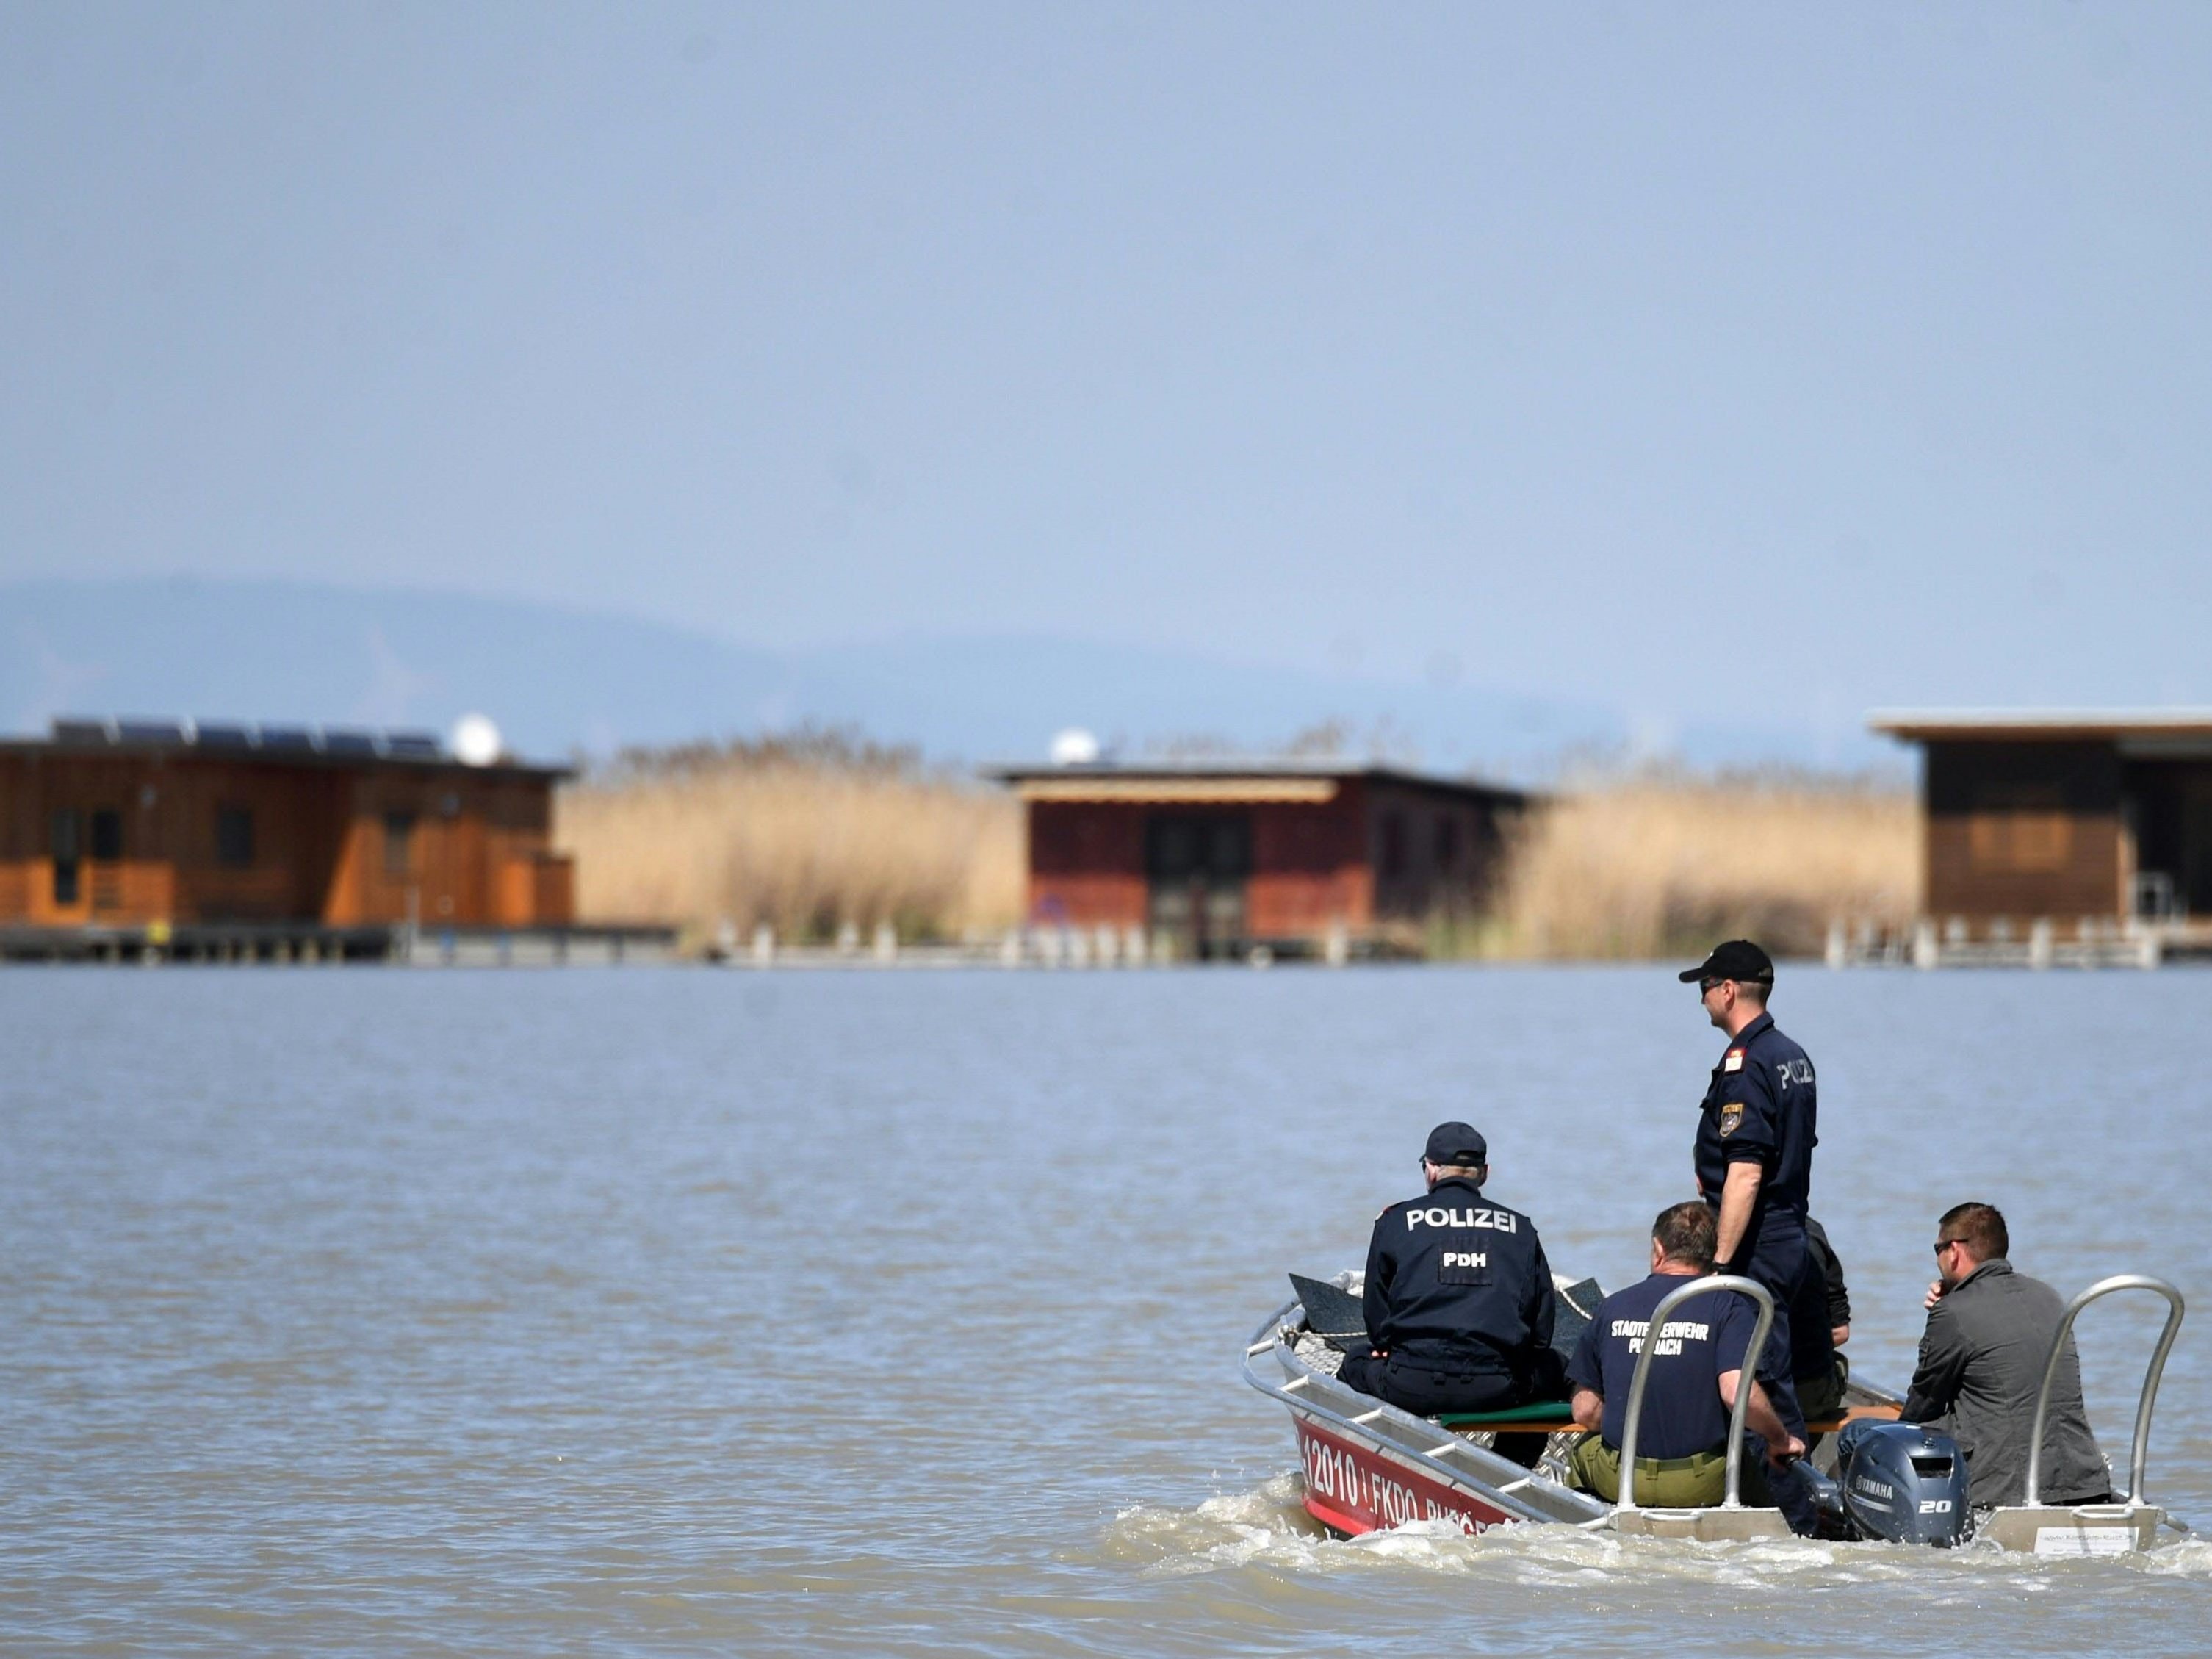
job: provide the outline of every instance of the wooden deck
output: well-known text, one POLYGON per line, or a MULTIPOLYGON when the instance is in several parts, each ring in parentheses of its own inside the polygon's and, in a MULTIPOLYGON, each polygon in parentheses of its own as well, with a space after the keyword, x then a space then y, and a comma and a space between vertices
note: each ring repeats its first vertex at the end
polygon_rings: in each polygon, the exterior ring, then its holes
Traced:
POLYGON ((2212 920, 2201 918, 2129 921, 2099 917, 2060 924, 2045 917, 2015 925, 1925 917, 1906 930, 1831 929, 1825 959, 1831 968, 1858 967, 2064 969, 2115 968, 2154 969, 2170 961, 2212 958, 2212 920))
POLYGON ((137 926, 60 927, 0 927, 0 962, 245 964, 387 963, 418 966, 550 966, 663 962, 672 957, 676 934, 672 927, 633 926, 501 929, 412 929, 401 923, 337 928, 313 923, 207 923, 174 926, 156 922, 137 926))

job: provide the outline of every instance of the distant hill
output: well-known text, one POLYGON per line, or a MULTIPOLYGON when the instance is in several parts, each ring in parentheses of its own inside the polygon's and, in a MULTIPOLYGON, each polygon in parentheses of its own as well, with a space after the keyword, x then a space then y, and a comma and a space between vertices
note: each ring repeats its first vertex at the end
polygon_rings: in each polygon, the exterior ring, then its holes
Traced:
MULTIPOLYGON (((1570 750, 1626 750, 1636 736, 1623 712, 1568 697, 1242 665, 1095 642, 1025 636, 927 637, 836 650, 777 653, 651 622, 460 593, 363 590, 289 581, 143 578, 91 581, 44 580, 0 584, 0 728, 38 732, 55 713, 175 715, 448 728, 465 711, 490 714, 519 751, 536 757, 760 732, 807 722, 858 725, 879 740, 916 744, 933 757, 967 760, 1038 758, 1054 730, 1079 724, 1134 752, 1176 740, 1214 740, 1263 750, 1326 720, 1340 724, 1348 753, 1385 752, 1438 769, 1540 779, 1570 750)), ((1715 727, 1672 733, 1664 746, 1693 762, 1894 763, 1894 756, 1866 740, 1843 755, 1818 755, 1810 733, 1715 727)))
POLYGON ((520 752, 558 756, 572 749, 688 736, 776 717, 790 678, 782 663, 732 645, 654 624, 462 594, 352 589, 291 582, 150 578, 102 581, 31 580, 0 586, 0 722, 16 729, 38 727, 54 712, 163 714, 444 727, 471 708, 490 714, 520 752))

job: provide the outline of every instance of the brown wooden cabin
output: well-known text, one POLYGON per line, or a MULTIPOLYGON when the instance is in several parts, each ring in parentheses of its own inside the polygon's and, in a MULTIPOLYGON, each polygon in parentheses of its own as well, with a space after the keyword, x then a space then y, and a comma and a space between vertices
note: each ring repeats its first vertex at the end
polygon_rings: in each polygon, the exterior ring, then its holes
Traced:
POLYGON ((572 865, 550 846, 553 787, 567 769, 507 762, 466 766, 427 734, 181 722, 58 720, 47 738, 0 741, 0 930, 16 941, 58 930, 97 931, 142 945, 184 947, 196 933, 246 928, 367 955, 398 925, 434 929, 565 927, 573 919, 572 865))
POLYGON ((1978 934, 2034 920, 2185 922, 2212 918, 2212 709, 2141 714, 1958 712, 1885 713, 1869 720, 1874 729, 1923 746, 1924 823, 1923 908, 1930 917, 1962 919, 1978 934))
POLYGON ((1504 823, 1528 804, 1521 792, 1379 766, 1292 763, 1099 763, 998 770, 1027 805, 1030 917, 1033 927, 1140 931, 1152 955, 1194 959, 1243 955, 1262 945, 1279 954, 1310 955, 1344 943, 1358 949, 1419 950, 1426 922, 1441 915, 1467 920, 1480 913, 1495 878, 1504 823))

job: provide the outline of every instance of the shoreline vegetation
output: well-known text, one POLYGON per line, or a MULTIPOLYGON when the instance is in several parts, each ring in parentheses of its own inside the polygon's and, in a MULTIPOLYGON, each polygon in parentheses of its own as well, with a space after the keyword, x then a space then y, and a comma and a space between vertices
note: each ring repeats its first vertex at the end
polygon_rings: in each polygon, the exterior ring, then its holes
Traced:
POLYGON ((1678 769, 1649 769, 1570 780, 1509 836, 1498 897, 1473 942, 1445 941, 1443 953, 1536 960, 1638 960, 1700 955, 1719 938, 1755 938, 1778 956, 1818 956, 1832 923, 1896 934, 1918 911, 1921 813, 1914 790, 1901 781, 1780 769, 1705 776, 1678 769))
POLYGON ((1025 866, 1022 814, 1011 796, 951 770, 927 768, 915 750, 879 745, 842 732, 807 730, 761 739, 623 751, 563 789, 556 805, 556 842, 576 857, 580 920, 658 921, 678 926, 682 948, 699 952, 767 923, 787 943, 826 942, 848 926, 867 933, 887 922, 908 942, 930 942, 1000 933, 1022 920, 1025 866))
MULTIPOLYGON (((686 951, 730 948, 764 922, 786 943, 819 943, 890 925, 908 944, 995 938, 1022 924, 1025 868, 1022 807, 1010 794, 953 769, 927 766, 915 750, 878 745, 844 732, 804 731, 755 740, 627 751, 589 769, 558 798, 556 837, 577 859, 579 915, 583 921, 660 921, 678 925, 686 951)), ((1510 833, 1488 915, 1473 921, 1434 921, 1425 935, 1432 958, 1622 961, 1675 956, 1727 936, 1753 936, 1780 955, 1818 954, 1832 922, 1894 931, 1910 922, 1917 903, 1919 813, 1911 787, 1900 781, 1786 770, 1706 775, 1669 768, 1576 774, 1510 833)))

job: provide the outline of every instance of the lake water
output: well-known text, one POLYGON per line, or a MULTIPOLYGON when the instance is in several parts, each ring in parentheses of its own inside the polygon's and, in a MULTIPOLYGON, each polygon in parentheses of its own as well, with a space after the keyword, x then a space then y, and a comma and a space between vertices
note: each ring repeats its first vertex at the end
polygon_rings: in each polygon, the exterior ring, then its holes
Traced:
MULTIPOLYGON (((12 970, 3 975, 5 1207, 0 1217, 0 1645, 23 1653, 1164 1654, 1534 1651, 2201 1653, 2212 1644, 2212 1544, 2189 1539, 2126 1563, 1793 1543, 1705 1547, 1525 1531, 1330 1542, 1303 1521, 1288 1419, 1238 1379, 1240 1346, 1286 1292, 1282 1273, 1358 1265, 1374 1212, 1417 1188, 1413 1161, 1433 1121, 1466 1116, 1488 1133, 1496 1194, 1534 1215, 1555 1265, 1615 1286, 1640 1273, 1650 1216, 1691 1191, 1688 1144, 1717 1038, 1668 969, 764 974, 681 969, 451 974, 334 969, 12 970)), ((1850 1273, 1858 1369, 1899 1383, 1909 1374, 1937 1213, 1969 1197, 2008 1212, 2018 1267, 2070 1291, 2115 1270, 2160 1272, 2198 1299, 2167 1374, 2151 1462, 2151 1494, 2212 1525, 2211 974, 1835 974, 1784 967, 1775 1012, 1819 1063, 1824 1115, 1814 1197, 1850 1273)), ((2148 1299, 2084 1317, 2084 1362, 2103 1445, 2120 1460, 2154 1311, 2148 1299)))

